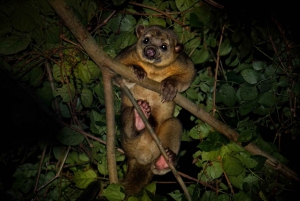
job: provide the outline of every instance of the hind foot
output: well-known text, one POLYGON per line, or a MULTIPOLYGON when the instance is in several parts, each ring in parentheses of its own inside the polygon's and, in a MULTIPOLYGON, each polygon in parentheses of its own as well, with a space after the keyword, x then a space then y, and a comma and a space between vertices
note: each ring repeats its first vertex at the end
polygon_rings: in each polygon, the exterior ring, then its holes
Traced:
MULTIPOLYGON (((137 100, 137 102, 147 119, 148 119, 151 113, 151 108, 148 102, 144 100, 137 100)), ((145 125, 143 121, 137 111, 134 108, 135 122, 135 126, 138 131, 139 131, 145 128, 145 125)))

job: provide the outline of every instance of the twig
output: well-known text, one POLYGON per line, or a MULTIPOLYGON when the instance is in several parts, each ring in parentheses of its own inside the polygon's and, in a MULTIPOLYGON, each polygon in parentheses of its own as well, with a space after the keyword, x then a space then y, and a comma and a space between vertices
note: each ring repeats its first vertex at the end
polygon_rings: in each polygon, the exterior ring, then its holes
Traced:
POLYGON ((44 160, 46 151, 47 149, 47 143, 44 148, 43 149, 43 150, 40 161, 39 166, 38 172, 37 174, 36 183, 34 189, 33 193, 34 192, 35 193, 37 192, 37 188, 39 180, 40 175, 44 160))
POLYGON ((220 60, 220 50, 223 39, 223 35, 225 30, 226 24, 226 15, 225 17, 225 22, 222 28, 222 30, 219 43, 218 48, 217 54, 216 65, 214 80, 214 84, 213 99, 213 116, 215 115, 216 109, 216 90, 217 82, 218 72, 220 60))
POLYGON ((152 127, 149 123, 147 119, 141 109, 132 95, 130 91, 125 85, 123 82, 121 77, 119 76, 115 76, 114 79, 120 87, 126 94, 127 96, 130 100, 137 111, 139 115, 143 121, 152 137, 160 150, 167 163, 172 171, 175 177, 182 188, 188 200, 191 201, 191 198, 185 184, 179 174, 175 168, 172 163, 170 163, 167 155, 163 146, 162 145, 161 141, 160 141, 152 127))
POLYGON ((42 189, 48 185, 60 176, 62 168, 63 168, 65 162, 69 152, 70 148, 70 147, 69 145, 63 160, 57 173, 52 179, 35 191, 38 192, 42 189))

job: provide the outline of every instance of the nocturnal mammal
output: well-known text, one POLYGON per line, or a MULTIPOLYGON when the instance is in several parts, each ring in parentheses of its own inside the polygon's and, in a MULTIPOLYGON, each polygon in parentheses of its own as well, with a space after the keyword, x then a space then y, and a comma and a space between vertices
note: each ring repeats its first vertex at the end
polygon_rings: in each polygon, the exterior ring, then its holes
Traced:
MULTIPOLYGON (((166 151, 170 162, 176 165, 176 159, 179 151, 182 132, 182 126, 179 120, 173 116, 175 105, 173 101, 177 93, 186 90, 190 85, 195 75, 195 71, 194 66, 191 60, 184 52, 184 46, 179 42, 175 33, 171 30, 156 25, 150 26, 139 25, 136 29, 138 40, 135 44, 124 49, 117 55, 115 59, 126 66, 141 80, 147 77, 161 83, 161 94, 153 92, 125 79, 123 81, 129 89, 157 135, 166 151)), ((127 158, 127 172, 124 179, 123 184, 127 193, 132 194, 136 193, 151 181, 153 174, 162 175, 170 171, 169 167, 156 144, 149 133, 140 117, 127 96, 122 91, 121 96, 121 135, 122 133, 121 144, 127 158)))

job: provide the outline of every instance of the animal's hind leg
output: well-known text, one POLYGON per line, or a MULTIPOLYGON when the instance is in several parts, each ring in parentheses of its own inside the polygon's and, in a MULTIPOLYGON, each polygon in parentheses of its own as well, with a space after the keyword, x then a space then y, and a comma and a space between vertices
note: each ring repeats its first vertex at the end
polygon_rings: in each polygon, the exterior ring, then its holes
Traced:
MULTIPOLYGON (((179 151, 182 132, 182 127, 180 122, 177 118, 173 117, 163 122, 163 123, 159 128, 157 132, 157 134, 163 146, 166 150, 165 150, 168 157, 168 161, 174 165, 176 165, 177 161, 177 155, 179 151)), ((152 167, 152 171, 156 174, 164 174, 169 171, 170 171, 169 166, 166 161, 164 157, 160 154, 156 161, 155 162, 152 167)))

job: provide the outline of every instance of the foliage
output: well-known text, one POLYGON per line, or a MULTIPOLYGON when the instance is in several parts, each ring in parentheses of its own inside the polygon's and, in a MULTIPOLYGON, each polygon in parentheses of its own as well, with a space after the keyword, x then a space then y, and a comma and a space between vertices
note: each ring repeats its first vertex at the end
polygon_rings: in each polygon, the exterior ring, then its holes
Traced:
MULTIPOLYGON (((203 1, 192 0, 186 1, 179 0, 159 1, 145 0, 138 4, 133 2, 113 1, 117 7, 109 1, 79 0, 68 0, 78 17, 103 49, 113 57, 123 48, 134 43, 136 39, 134 31, 137 24, 157 24, 173 29, 185 46, 185 51, 192 59, 199 73, 190 88, 182 94, 240 133, 238 141, 245 145, 253 141, 265 151, 286 165, 287 161, 274 144, 266 142, 264 134, 268 132, 267 138, 279 143, 281 134, 296 138, 300 132, 298 104, 300 91, 298 47, 285 34, 283 25, 274 18, 261 21, 252 17, 245 21, 203 1), (116 8, 117 12, 112 15, 116 8)), ((100 70, 79 45, 70 32, 63 24, 46 0, 35 0, 1 2, 0 13, 2 21, 0 31, 0 50, 2 71, 12 76, 34 94, 46 109, 51 110, 59 123, 54 126, 60 130, 51 130, 50 135, 57 137, 35 146, 39 153, 31 152, 34 161, 23 162, 21 158, 15 158, 14 162, 17 166, 13 175, 14 183, 6 192, 15 200, 34 198, 41 200, 74 200, 90 182, 100 178, 105 183, 108 175, 106 150, 104 143, 106 139, 106 126, 103 82, 100 70), (60 172, 61 165, 65 166, 60 172)), ((235 143, 230 141, 204 122, 192 116, 182 140, 195 144, 193 158, 197 171, 193 176, 199 181, 187 187, 194 200, 266 200, 271 199, 282 200, 287 194, 286 189, 291 188, 289 181, 264 164, 266 158, 259 156, 253 156, 235 143)), ((166 200, 171 198, 175 200, 185 200, 184 196, 178 188, 162 196, 156 194, 156 182, 148 185, 140 194, 130 197, 129 200, 166 200)), ((103 190, 103 195, 110 200, 124 200, 124 191, 120 185, 112 184, 103 190)), ((118 177, 122 178, 126 168, 123 154, 117 151, 118 177)), ((120 112, 119 88, 115 87, 115 113, 118 120, 120 112)), ((7 162, 8 151, 0 156, 4 164, 7 162)), ((120 148, 119 139, 119 126, 117 121, 117 137, 116 146, 120 148)))

